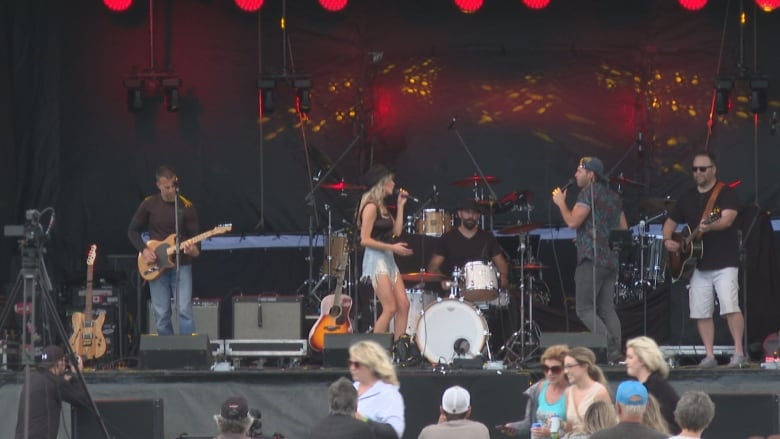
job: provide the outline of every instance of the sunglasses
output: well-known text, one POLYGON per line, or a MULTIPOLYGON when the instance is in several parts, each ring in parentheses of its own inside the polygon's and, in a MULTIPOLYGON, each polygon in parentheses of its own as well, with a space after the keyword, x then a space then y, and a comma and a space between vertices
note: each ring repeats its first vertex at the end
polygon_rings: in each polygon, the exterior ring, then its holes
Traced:
POLYGON ((555 366, 549 367, 545 365, 542 365, 542 370, 545 374, 549 372, 551 372, 556 375, 561 373, 563 369, 561 366, 555 366))
POLYGON ((703 173, 707 171, 706 170, 713 167, 715 165, 711 165, 707 166, 693 166, 691 169, 692 172, 699 172, 703 173))
POLYGON ((360 362, 348 360, 348 366, 350 367, 359 368, 364 365, 360 362))
POLYGON ((565 369, 569 369, 577 367, 582 365, 579 363, 576 363, 572 364, 564 364, 563 368, 565 369))

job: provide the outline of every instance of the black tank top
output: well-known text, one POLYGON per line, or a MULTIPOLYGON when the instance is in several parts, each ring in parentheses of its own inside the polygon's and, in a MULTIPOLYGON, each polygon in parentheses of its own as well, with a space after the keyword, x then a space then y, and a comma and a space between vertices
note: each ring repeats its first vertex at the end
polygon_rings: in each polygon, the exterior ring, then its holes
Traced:
POLYGON ((393 228, 394 222, 391 217, 384 217, 379 214, 379 209, 377 205, 377 211, 378 215, 374 223, 371 233, 371 237, 376 240, 387 243, 393 243, 393 228))

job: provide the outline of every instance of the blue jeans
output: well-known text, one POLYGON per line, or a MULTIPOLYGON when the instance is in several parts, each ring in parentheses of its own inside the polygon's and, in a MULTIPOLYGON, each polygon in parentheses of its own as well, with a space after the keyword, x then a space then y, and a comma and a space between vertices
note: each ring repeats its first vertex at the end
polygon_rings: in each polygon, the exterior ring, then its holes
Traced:
MULTIPOLYGON (((176 271, 174 267, 162 273, 158 278, 149 282, 152 305, 156 316, 156 327, 158 335, 173 335, 173 329, 171 319, 171 299, 176 291, 176 271)), ((178 312, 179 334, 188 335, 195 332, 192 304, 192 265, 180 265, 180 284, 178 302, 178 312)))

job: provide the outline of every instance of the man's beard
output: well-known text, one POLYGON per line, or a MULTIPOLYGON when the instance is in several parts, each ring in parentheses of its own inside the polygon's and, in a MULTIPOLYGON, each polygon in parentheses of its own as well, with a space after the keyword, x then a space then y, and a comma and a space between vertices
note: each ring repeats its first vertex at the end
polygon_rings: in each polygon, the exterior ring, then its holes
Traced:
POLYGON ((477 221, 472 219, 467 219, 469 220, 463 220, 463 226, 469 230, 472 230, 476 228, 477 226, 477 221))

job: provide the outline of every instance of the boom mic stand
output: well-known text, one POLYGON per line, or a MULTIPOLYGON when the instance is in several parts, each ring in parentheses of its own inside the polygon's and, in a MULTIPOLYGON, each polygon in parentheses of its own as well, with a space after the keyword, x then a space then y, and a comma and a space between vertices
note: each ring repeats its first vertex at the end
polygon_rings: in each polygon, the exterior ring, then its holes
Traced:
MULTIPOLYGON (((29 438, 31 397, 30 393, 31 369, 35 364, 35 354, 34 339, 37 328, 37 300, 41 300, 44 322, 52 323, 56 334, 44 333, 43 341, 52 344, 55 339, 63 341, 67 359, 72 364, 78 360, 68 341, 67 332, 57 312, 56 306, 52 298, 53 287, 43 259, 44 242, 50 231, 54 215, 53 208, 47 208, 43 212, 51 209, 51 220, 45 233, 39 222, 42 213, 35 210, 28 210, 22 238, 19 242, 22 259, 22 264, 13 288, 7 299, 7 303, 0 314, 0 328, 4 325, 19 295, 22 296, 22 312, 23 318, 20 348, 21 361, 24 366, 25 383, 23 393, 23 438, 29 438)), ((111 439, 103 419, 88 389, 80 368, 76 366, 71 369, 75 372, 87 398, 105 439, 111 439)), ((9 232, 18 226, 5 226, 5 236, 19 236, 9 232)), ((43 328, 52 330, 48 324, 43 328)))
POLYGON ((459 132, 456 125, 456 118, 453 117, 449 126, 448 129, 453 131, 470 159, 485 186, 487 187, 491 197, 490 210, 491 213, 490 218, 490 223, 489 227, 492 232, 493 229, 492 203, 497 201, 498 199, 497 195, 488 181, 484 173, 470 150, 470 149, 459 132))

